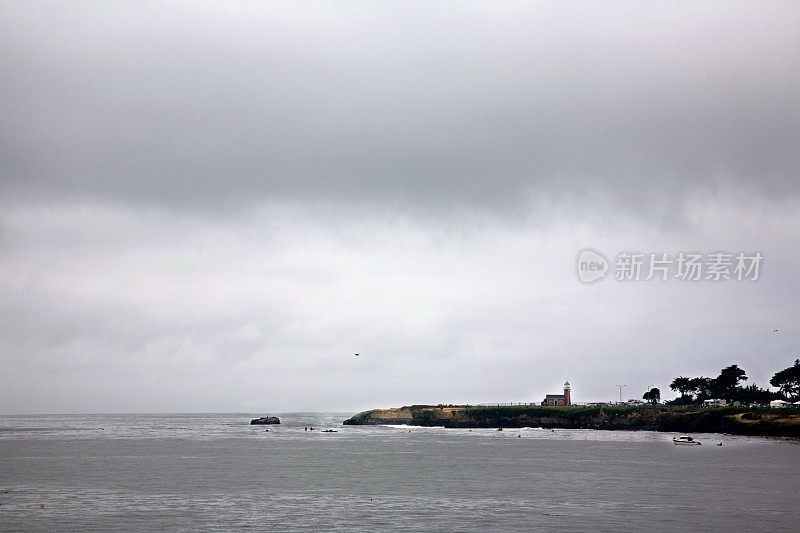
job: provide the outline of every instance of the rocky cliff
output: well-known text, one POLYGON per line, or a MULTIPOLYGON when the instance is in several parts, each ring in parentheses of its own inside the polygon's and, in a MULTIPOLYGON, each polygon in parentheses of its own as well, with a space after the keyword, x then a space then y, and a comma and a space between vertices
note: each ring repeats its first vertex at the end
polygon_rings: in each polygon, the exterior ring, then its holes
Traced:
POLYGON ((429 406, 407 406, 399 408, 370 410, 360 413, 343 422, 347 425, 375 425, 402 424, 422 426, 441 426, 455 428, 528 427, 621 430, 645 430, 679 432, 702 432, 793 437, 800 438, 800 411, 792 409, 760 409, 669 407, 663 406, 631 407, 548 407, 528 406, 494 407, 456 406, 447 407, 429 406))

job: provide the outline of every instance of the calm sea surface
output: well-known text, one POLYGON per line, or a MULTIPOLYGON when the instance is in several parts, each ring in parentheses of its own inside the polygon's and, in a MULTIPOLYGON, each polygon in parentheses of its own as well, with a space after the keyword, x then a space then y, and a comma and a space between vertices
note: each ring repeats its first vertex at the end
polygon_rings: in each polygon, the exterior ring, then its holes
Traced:
POLYGON ((506 431, 376 426, 340 426, 351 413, 278 413, 282 426, 249 426, 249 420, 263 414, 25 416, 0 416, 0 530, 231 530, 486 531, 537 530, 584 531, 718 531, 800 531, 800 445, 779 440, 706 434, 694 435, 704 446, 674 446, 665 433, 527 429, 506 431), (336 433, 303 431, 304 426, 338 429, 336 433))

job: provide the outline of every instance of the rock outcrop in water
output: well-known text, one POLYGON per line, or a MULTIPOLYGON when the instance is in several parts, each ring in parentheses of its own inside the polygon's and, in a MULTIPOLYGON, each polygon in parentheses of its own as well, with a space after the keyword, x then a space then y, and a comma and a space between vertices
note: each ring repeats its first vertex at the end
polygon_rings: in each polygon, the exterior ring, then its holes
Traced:
POLYGON ((276 424, 280 424, 280 421, 278 417, 271 416, 269 417, 262 417, 255 419, 251 420, 250 425, 261 425, 276 424))
POLYGON ((585 407, 581 406, 563 407, 516 406, 487 407, 473 406, 457 406, 441 407, 421 405, 389 409, 378 409, 358 413, 343 423, 347 425, 388 425, 401 424, 421 426, 441 426, 453 428, 514 428, 527 427, 616 430, 642 430, 680 432, 701 432, 790 437, 800 438, 800 412, 785 409, 711 408, 655 406, 635 407, 585 407))

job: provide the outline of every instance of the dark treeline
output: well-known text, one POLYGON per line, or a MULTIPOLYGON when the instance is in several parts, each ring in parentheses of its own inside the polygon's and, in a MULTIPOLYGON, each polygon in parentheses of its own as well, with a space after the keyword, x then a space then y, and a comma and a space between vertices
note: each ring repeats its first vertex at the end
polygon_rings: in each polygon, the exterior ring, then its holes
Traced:
POLYGON ((676 377, 669 387, 679 393, 679 397, 667 403, 675 405, 685 405, 701 403, 705 400, 714 399, 721 399, 731 402, 740 402, 744 405, 751 404, 767 404, 771 401, 779 399, 793 401, 800 399, 800 358, 792 366, 775 373, 770 381, 771 385, 778 388, 777 392, 760 388, 755 383, 745 387, 740 384, 748 380, 746 372, 735 364, 722 369, 716 378, 700 377, 676 377))

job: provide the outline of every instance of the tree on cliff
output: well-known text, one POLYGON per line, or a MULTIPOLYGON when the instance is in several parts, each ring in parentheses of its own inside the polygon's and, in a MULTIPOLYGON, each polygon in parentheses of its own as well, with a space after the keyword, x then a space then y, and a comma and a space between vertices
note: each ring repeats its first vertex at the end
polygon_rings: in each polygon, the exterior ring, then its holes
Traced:
POLYGON ((770 381, 770 384, 780 389, 780 390, 787 398, 792 399, 797 398, 800 394, 800 359, 796 359, 793 365, 774 374, 774 375, 770 381))
POLYGON ((719 397, 729 400, 734 400, 739 389, 739 382, 748 380, 745 371, 735 364, 721 370, 719 375, 714 381, 715 391, 719 397))
POLYGON ((657 387, 652 387, 649 391, 645 392, 642 398, 648 401, 653 405, 657 404, 660 400, 660 391, 657 387))
POLYGON ((691 378, 689 384, 689 390, 695 394, 695 402, 701 402, 707 399, 711 399, 715 397, 716 389, 714 380, 710 378, 701 376, 696 378, 691 378))
POLYGON ((779 393, 760 388, 756 384, 752 384, 749 386, 739 388, 736 395, 736 399, 746 405, 751 404, 759 404, 766 405, 771 401, 782 397, 779 393))
POLYGON ((684 377, 676 377, 670 385, 671 389, 677 392, 682 396, 687 396, 691 389, 690 386, 690 378, 684 377))
MULTIPOLYGON (((722 398, 731 401, 739 401, 745 403, 756 403, 765 404, 775 397, 776 393, 761 389, 755 385, 743 388, 740 383, 748 380, 746 372, 735 364, 722 369, 716 378, 700 377, 688 378, 683 376, 675 378, 670 385, 671 389, 680 393, 680 397, 667 403, 675 405, 683 405, 702 402, 708 399, 722 398)), ((771 382, 774 386, 778 386, 788 396, 800 396, 800 364, 797 360, 794 366, 777 373, 771 382)))

